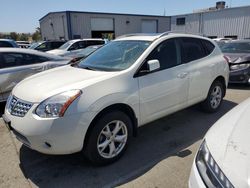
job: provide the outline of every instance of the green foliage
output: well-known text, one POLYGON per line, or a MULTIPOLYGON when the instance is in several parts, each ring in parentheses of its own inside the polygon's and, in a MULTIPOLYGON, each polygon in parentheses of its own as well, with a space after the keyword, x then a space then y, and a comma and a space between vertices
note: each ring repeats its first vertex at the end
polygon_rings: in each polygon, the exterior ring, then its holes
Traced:
POLYGON ((18 33, 14 32, 6 33, 0 33, 0 38, 11 39, 15 40, 16 41, 28 41, 32 36, 32 40, 37 41, 41 40, 42 39, 41 34, 40 28, 38 27, 37 27, 35 32, 33 34, 29 33, 18 33))

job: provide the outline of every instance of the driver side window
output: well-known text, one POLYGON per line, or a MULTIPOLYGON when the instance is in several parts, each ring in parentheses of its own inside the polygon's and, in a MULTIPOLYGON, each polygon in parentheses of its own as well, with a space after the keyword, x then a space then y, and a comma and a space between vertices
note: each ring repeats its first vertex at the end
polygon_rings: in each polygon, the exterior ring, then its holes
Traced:
POLYGON ((70 51, 77 50, 79 47, 79 42, 75 42, 77 43, 72 44, 70 48, 67 50, 70 51))
POLYGON ((148 55, 147 61, 152 60, 158 60, 160 64, 160 70, 162 70, 177 66, 177 65, 181 64, 180 62, 180 58, 178 58, 178 56, 177 41, 176 39, 170 39, 165 41, 160 44, 153 50, 149 56, 148 55))

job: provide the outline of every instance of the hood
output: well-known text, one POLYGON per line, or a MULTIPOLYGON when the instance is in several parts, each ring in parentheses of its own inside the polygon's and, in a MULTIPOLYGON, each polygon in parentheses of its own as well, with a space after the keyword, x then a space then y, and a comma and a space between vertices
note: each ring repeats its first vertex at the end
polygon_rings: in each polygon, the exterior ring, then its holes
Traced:
POLYGON ((61 49, 55 49, 53 50, 48 51, 46 52, 52 54, 57 55, 61 55, 65 54, 66 51, 61 49))
POLYGON ((210 129, 205 138, 208 147, 211 153, 218 165, 235 187, 250 187, 250 124, 250 98, 235 108, 224 116, 210 129))
POLYGON ((37 74, 27 78, 22 81, 13 89, 12 94, 21 99, 29 102, 38 103, 52 96, 62 92, 74 89, 82 89, 90 85, 103 80, 110 78, 119 72, 109 72, 95 71, 78 68, 73 67, 69 65, 65 66, 48 70, 37 74))
POLYGON ((228 57, 229 57, 229 63, 231 64, 235 64, 247 62, 250 62, 250 54, 248 53, 225 53, 224 55, 228 57))

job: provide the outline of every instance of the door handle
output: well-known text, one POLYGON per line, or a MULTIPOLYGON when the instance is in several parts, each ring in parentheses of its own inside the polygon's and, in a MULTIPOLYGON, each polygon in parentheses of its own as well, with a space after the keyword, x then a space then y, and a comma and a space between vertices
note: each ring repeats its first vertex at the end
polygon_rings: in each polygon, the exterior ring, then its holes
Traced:
POLYGON ((178 73, 177 77, 183 79, 187 77, 188 73, 186 72, 184 72, 179 74, 178 73))

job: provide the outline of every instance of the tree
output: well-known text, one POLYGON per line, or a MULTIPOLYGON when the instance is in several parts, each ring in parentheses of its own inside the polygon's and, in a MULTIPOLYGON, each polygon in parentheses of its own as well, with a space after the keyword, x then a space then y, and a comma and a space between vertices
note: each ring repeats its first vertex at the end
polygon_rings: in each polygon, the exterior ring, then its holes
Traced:
POLYGON ((15 41, 19 39, 19 34, 15 33, 17 32, 12 32, 10 33, 10 37, 12 40, 16 40, 15 41))
POLYGON ((20 38, 21 41, 28 41, 28 36, 29 38, 28 34, 24 33, 21 33, 20 38))
POLYGON ((42 40, 41 33, 41 31, 39 27, 37 27, 35 33, 33 33, 32 38, 35 42, 36 41, 42 40))

